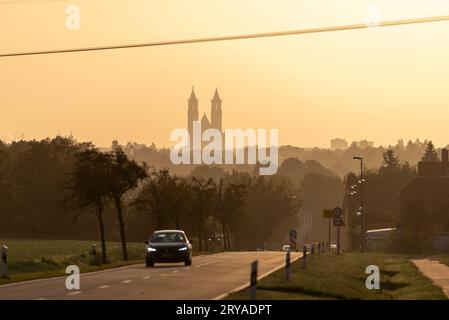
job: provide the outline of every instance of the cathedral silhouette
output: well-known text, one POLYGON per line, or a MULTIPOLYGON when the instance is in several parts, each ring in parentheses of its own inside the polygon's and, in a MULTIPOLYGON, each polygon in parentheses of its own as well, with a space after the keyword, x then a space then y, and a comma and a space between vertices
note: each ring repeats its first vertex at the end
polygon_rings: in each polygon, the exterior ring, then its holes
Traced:
MULTIPOLYGON (((222 101, 218 93, 218 89, 216 89, 213 97, 211 101, 211 109, 210 122, 205 111, 201 119, 201 133, 210 128, 216 129, 222 132, 222 109, 221 107, 222 101)), ((188 131, 191 139, 193 136, 193 122, 199 120, 198 100, 195 94, 193 86, 190 97, 188 100, 188 131)))

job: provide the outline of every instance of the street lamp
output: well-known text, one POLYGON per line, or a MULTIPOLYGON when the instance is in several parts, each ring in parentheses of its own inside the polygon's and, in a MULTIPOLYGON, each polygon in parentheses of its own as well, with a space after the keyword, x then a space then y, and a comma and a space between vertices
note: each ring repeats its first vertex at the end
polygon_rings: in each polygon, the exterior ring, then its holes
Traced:
POLYGON ((359 182, 360 186, 360 207, 359 209, 361 221, 361 239, 360 237, 361 245, 361 252, 364 252, 365 242, 365 216, 363 208, 363 182, 364 184, 365 180, 363 177, 363 157, 361 156, 354 156, 353 159, 355 160, 359 160, 360 162, 360 178, 359 182))

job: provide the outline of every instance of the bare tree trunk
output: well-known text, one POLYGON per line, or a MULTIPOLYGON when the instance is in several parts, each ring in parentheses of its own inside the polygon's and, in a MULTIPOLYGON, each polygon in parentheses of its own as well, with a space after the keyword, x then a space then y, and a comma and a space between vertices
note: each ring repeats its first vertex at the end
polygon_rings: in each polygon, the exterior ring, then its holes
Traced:
POLYGON ((228 248, 228 251, 231 251, 232 250, 231 247, 230 237, 228 231, 226 231, 226 236, 228 248))
POLYGON ((224 223, 222 222, 220 222, 221 230, 221 232, 223 243, 222 249, 226 251, 227 246, 225 234, 224 229, 225 231, 224 223))
POLYGON ((209 251, 210 247, 209 249, 209 238, 204 225, 203 222, 201 225, 203 237, 204 238, 205 246, 206 251, 209 251))
POLYGON ((126 238, 125 229, 125 225, 123 217, 122 208, 121 198, 119 197, 114 197, 114 200, 117 212, 119 224, 120 234, 121 238, 122 252, 123 258, 126 262, 128 259, 128 255, 126 238))
POLYGON ((199 248, 198 246, 200 253, 202 250, 202 230, 201 225, 199 225, 198 230, 198 236, 199 248))
POLYGON ((103 217, 103 211, 104 207, 102 203, 97 203, 98 216, 100 229, 101 242, 102 250, 102 263, 107 263, 107 256, 105 238, 105 231, 103 217))
POLYGON ((227 234, 227 229, 225 224, 223 222, 222 225, 222 230, 224 242, 224 250, 226 251, 230 251, 229 242, 227 234))

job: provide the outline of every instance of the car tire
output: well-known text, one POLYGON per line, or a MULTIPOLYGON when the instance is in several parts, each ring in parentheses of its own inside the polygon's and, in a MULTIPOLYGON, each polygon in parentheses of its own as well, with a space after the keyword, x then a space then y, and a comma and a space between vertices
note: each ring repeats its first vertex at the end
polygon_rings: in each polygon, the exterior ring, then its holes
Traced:
POLYGON ((154 263, 155 265, 154 261, 153 261, 148 257, 146 257, 146 266, 147 268, 154 267, 154 263))

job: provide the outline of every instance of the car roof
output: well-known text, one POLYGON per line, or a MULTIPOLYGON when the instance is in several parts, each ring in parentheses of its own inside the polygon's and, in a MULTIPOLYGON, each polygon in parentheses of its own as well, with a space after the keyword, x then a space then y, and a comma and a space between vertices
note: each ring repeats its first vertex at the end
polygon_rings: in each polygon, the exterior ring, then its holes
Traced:
POLYGON ((169 232, 180 233, 184 233, 184 231, 180 230, 158 230, 153 233, 165 233, 169 232))

